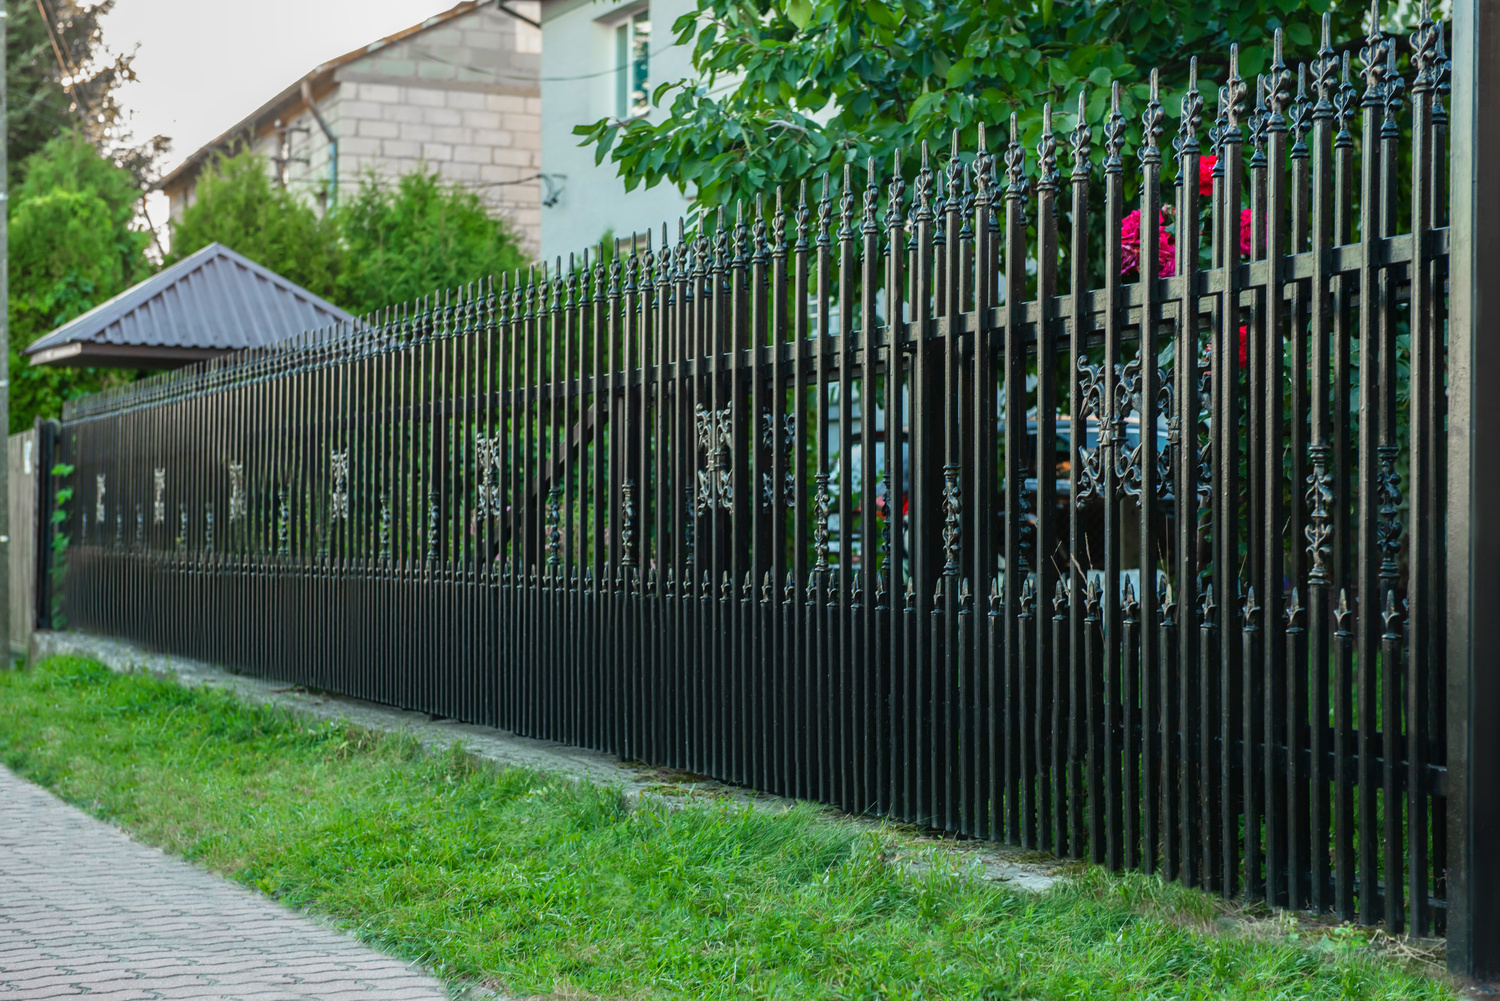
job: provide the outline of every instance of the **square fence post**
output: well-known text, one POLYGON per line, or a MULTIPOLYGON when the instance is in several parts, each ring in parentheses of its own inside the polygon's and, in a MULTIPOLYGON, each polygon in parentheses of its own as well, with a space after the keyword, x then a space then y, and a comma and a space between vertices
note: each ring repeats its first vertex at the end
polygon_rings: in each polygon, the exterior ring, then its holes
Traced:
POLYGON ((1484 979, 1500 976, 1500 464, 1495 461, 1500 449, 1500 366, 1500 109, 1500 5, 1491 0, 1457 0, 1454 5, 1451 252, 1449 349, 1450 420, 1447 529, 1448 645, 1448 799, 1450 828, 1448 946, 1449 968, 1458 975, 1484 979))

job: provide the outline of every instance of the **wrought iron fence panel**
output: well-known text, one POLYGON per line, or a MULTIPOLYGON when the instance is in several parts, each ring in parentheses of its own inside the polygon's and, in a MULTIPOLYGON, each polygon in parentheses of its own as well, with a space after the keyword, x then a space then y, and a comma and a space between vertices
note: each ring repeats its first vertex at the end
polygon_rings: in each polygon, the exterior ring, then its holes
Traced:
POLYGON ((639 246, 607 248, 70 402, 62 434, 81 500, 70 513, 65 605, 72 624, 264 675, 939 828, 1162 875, 1216 891, 1425 933, 1445 922, 1444 533, 1447 71, 1441 27, 1425 17, 1409 41, 1371 33, 1353 59, 1326 38, 1311 64, 1286 66, 1278 33, 1266 75, 1191 85, 1170 110, 1153 75, 1140 148, 1127 150, 1117 88, 1104 121, 1049 107, 1040 139, 1023 145, 1012 121, 999 135, 805 183, 639 246))

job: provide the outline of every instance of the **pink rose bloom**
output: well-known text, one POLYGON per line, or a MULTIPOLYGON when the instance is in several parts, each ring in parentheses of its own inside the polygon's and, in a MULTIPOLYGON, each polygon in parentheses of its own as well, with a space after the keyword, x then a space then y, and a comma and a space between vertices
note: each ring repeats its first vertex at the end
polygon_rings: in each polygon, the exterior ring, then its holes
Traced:
MULTIPOLYGON (((1140 257, 1140 210, 1134 210, 1122 219, 1121 230, 1122 261, 1121 274, 1127 274, 1139 271, 1140 257)), ((1165 226, 1164 216, 1159 215, 1158 242, 1158 265, 1160 277, 1172 277, 1175 273, 1175 247, 1170 233, 1165 226)))
POLYGON ((1252 251, 1252 214, 1250 209, 1244 209, 1241 214, 1240 225, 1240 251, 1242 255, 1249 256, 1252 251))
POLYGON ((1213 155, 1205 155, 1199 158, 1199 194, 1203 197, 1211 197, 1213 192, 1213 173, 1217 163, 1217 157, 1213 155))

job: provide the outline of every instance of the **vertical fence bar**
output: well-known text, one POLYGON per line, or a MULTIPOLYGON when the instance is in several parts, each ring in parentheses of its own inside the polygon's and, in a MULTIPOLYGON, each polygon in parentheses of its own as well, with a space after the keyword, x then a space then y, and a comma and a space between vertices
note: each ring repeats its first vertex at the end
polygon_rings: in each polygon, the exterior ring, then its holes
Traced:
POLYGON ((1500 729, 1492 724, 1500 710, 1500 674, 1493 666, 1500 658, 1500 581, 1490 568, 1500 565, 1500 525, 1483 514, 1500 504, 1500 468, 1485 459, 1500 438, 1500 398, 1485 389, 1500 370, 1500 347, 1490 335, 1500 296, 1500 235, 1492 221, 1500 216, 1500 189, 1490 172, 1500 161, 1500 124, 1492 113, 1500 99, 1500 8, 1473 0, 1456 0, 1454 10, 1451 247, 1449 341, 1449 461, 1447 469, 1447 686, 1448 918, 1449 969, 1471 978, 1500 976, 1500 855, 1492 847, 1500 833, 1500 729))

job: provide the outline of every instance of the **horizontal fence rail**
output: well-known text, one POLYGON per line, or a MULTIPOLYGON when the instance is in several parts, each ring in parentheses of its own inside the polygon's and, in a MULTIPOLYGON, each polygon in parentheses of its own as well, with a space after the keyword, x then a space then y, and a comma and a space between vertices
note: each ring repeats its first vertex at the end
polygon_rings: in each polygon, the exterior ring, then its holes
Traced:
POLYGON ((1127 154, 1117 87, 1103 126, 1048 108, 1040 139, 960 151, 802 186, 650 246, 611 250, 135 383, 69 404, 60 449, 75 469, 64 602, 71 624, 289 681, 583 746, 838 806, 1163 875, 1212 890, 1424 933, 1445 923, 1443 539, 1446 372, 1446 87, 1442 29, 1425 16, 1406 46, 1372 28, 1353 61, 1327 38, 1309 66, 1274 64, 1256 83, 1240 79, 1233 53, 1211 127, 1194 78, 1165 150, 1166 111, 1154 76, 1139 148, 1127 154))

